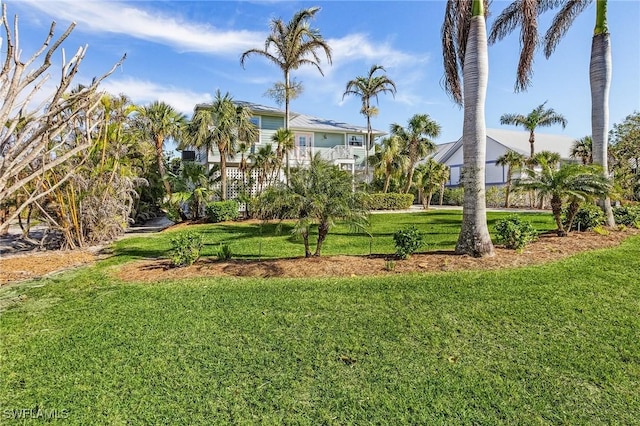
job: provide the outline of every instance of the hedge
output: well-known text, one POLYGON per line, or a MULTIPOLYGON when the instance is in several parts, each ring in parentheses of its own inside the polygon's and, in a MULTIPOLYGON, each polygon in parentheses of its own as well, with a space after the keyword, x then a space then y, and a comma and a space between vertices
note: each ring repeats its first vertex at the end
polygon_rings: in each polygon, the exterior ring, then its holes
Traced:
POLYGON ((374 193, 372 194, 367 194, 363 201, 364 207, 369 210, 400 210, 409 209, 413 203, 414 199, 414 194, 384 193, 374 193))
POLYGON ((207 217, 210 222, 215 223, 232 220, 236 220, 239 216, 239 205, 237 201, 233 200, 226 201, 221 201, 211 202, 207 204, 206 211, 207 217))

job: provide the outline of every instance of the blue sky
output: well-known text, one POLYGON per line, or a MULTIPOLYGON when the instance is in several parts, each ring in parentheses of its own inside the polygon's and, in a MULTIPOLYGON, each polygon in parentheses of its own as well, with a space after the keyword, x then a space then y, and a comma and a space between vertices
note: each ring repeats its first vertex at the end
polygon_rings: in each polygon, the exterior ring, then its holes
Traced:
MULTIPOLYGON (((365 75, 373 63, 385 66, 388 76, 397 83, 397 96, 381 95, 379 105, 380 114, 372 120, 374 128, 387 131, 391 123, 405 124, 415 113, 426 113, 442 125, 442 134, 437 143, 453 141, 461 137, 462 111, 445 94, 441 85, 443 73, 440 34, 445 1, 345 1, 313 2, 291 1, 63 1, 23 0, 6 2, 9 15, 19 14, 21 47, 25 58, 41 44, 52 20, 58 21, 57 34, 61 34, 71 21, 77 21, 77 27, 64 45, 68 56, 80 46, 88 43, 89 49, 81 67, 78 82, 87 81, 109 69, 126 52, 127 58, 123 66, 103 83, 103 89, 115 94, 125 93, 140 105, 161 99, 190 116, 195 104, 210 101, 218 88, 236 99, 277 106, 263 93, 282 77, 279 69, 259 57, 248 58, 245 69, 240 66, 239 57, 243 51, 264 46, 270 19, 280 17, 287 21, 297 10, 316 5, 322 8, 311 25, 319 29, 333 50, 333 66, 323 62, 324 77, 311 67, 298 70, 293 75, 304 84, 305 92, 291 103, 292 111, 364 126, 365 118, 359 114, 360 100, 354 97, 342 98, 347 81, 359 75, 365 75)), ((500 128, 499 117, 504 113, 527 113, 544 101, 568 119, 567 129, 556 127, 540 130, 579 138, 590 133, 590 99, 588 70, 595 6, 591 5, 578 19, 549 61, 540 52, 536 58, 533 84, 527 92, 513 93, 519 46, 517 33, 489 48, 490 72, 486 112, 487 127, 500 128)), ((621 121, 640 106, 640 0, 609 0, 609 27, 612 34, 613 76, 610 99, 610 125, 621 121)), ((491 10, 494 18, 509 3, 494 0, 491 10)), ((541 18, 541 30, 548 26, 550 16, 541 18)), ((53 63, 59 68, 62 57, 58 54, 53 63)))

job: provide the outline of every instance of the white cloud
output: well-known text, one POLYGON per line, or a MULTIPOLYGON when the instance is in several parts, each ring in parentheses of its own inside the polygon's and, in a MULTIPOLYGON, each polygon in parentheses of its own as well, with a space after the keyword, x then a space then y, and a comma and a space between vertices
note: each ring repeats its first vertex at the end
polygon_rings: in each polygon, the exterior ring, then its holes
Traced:
POLYGON ((196 104, 200 103, 211 102, 213 99, 213 95, 205 92, 197 92, 181 89, 172 85, 164 86, 152 82, 129 78, 118 80, 111 78, 104 81, 100 86, 102 90, 114 95, 124 93, 131 98, 134 103, 139 104, 147 104, 156 100, 160 100, 172 106, 177 110, 190 116, 196 104))
POLYGON ((231 54, 236 55, 240 52, 261 45, 264 41, 266 34, 243 30, 230 31, 217 29, 207 24, 188 22, 177 17, 152 13, 137 7, 118 2, 66 0, 57 1, 25 0, 32 7, 48 13, 56 18, 78 22, 77 31, 115 33, 168 45, 180 50, 225 55, 231 54))
POLYGON ((376 42, 369 39, 367 35, 359 33, 354 33, 341 38, 327 40, 332 49, 333 62, 337 64, 345 62, 360 61, 364 61, 371 64, 377 63, 389 68, 411 65, 416 65, 420 63, 424 65, 428 60, 427 56, 422 57, 402 52, 394 48, 387 42, 376 42))

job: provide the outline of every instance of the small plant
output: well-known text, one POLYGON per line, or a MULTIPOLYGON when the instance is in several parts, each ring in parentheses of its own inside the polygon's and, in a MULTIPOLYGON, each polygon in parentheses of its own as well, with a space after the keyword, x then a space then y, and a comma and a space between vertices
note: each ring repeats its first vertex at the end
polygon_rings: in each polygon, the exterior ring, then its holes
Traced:
POLYGON ((410 227, 396 231, 393 236, 397 256, 401 259, 407 259, 410 255, 414 253, 423 245, 424 235, 414 226, 410 226, 410 227))
POLYGON ((634 227, 638 228, 640 224, 640 206, 621 206, 613 209, 614 218, 616 223, 634 227))
MULTIPOLYGON (((581 204, 574 217, 571 229, 565 229, 568 231, 586 231, 604 223, 605 217, 603 210, 599 207, 591 203, 584 203, 581 204)), ((565 226, 568 226, 567 219, 568 209, 564 209, 562 219, 565 226)))
POLYGON ((395 270, 396 263, 397 262, 391 259, 387 259, 386 261, 385 259, 385 270, 391 272, 395 270))
POLYGON ((523 220, 517 215, 511 215, 506 218, 498 221, 495 227, 496 237, 498 243, 504 244, 506 248, 510 249, 521 250, 528 244, 536 240, 537 238, 537 232, 533 227, 530 222, 523 220))
POLYGON ((227 221, 234 220, 238 219, 239 215, 239 205, 237 201, 233 200, 229 200, 225 201, 221 201, 211 202, 207 204, 206 208, 206 212, 209 222, 214 223, 222 222, 227 221))
POLYGON ((231 259, 232 255, 232 252, 230 247, 229 244, 225 243, 224 244, 220 244, 216 253, 217 258, 220 260, 227 260, 231 259))
POLYGON ((173 266, 181 267, 191 265, 199 258, 203 247, 203 241, 201 235, 194 232, 188 232, 179 235, 171 239, 171 257, 173 266))
POLYGON ((610 232, 607 228, 602 225, 598 225, 594 227, 593 230, 596 234, 606 236, 610 234, 610 232))

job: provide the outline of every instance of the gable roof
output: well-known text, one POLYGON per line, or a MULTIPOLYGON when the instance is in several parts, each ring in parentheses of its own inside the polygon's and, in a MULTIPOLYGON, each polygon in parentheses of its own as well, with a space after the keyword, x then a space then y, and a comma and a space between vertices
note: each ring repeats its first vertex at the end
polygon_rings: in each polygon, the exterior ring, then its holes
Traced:
MULTIPOLYGON (((529 132, 501 129, 495 129, 487 128, 487 140, 492 140, 497 143, 502 145, 511 150, 522 154, 526 156, 530 155, 529 132)), ((575 138, 570 136, 535 132, 535 143, 534 147, 536 152, 545 151, 558 152, 563 160, 570 160, 571 149, 575 138)), ((462 144, 462 136, 459 140, 443 145, 447 145, 451 144, 449 149, 436 159, 441 162, 447 161, 459 148, 462 144)))
POLYGON ((455 142, 450 142, 436 145, 436 150, 431 157, 432 158, 436 161, 438 162, 442 162, 442 157, 444 157, 448 152, 457 142, 458 141, 453 141, 455 142))

